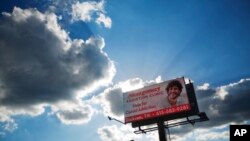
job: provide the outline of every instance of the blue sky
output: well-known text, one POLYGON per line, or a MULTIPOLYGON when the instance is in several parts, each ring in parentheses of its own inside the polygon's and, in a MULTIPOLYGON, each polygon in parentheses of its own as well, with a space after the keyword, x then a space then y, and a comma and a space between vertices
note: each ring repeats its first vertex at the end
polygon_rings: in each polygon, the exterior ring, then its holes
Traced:
POLYGON ((249 124, 250 77, 250 58, 248 54, 250 49, 250 17, 249 1, 245 0, 197 1, 199 0, 185 1, 181 0, 175 1, 129 0, 124 1, 110 0, 99 0, 95 1, 87 0, 57 0, 53 1, 37 0, 5 0, 0 2, 0 140, 7 141, 23 140, 28 141, 57 141, 78 141, 82 140, 105 141, 145 140, 149 141, 158 139, 157 133, 138 135, 133 134, 134 129, 129 124, 125 126, 107 119, 107 114, 123 120, 122 105, 122 92, 151 84, 183 76, 192 79, 196 88, 196 93, 200 110, 206 112, 209 117, 210 121, 191 126, 171 129, 172 137, 179 141, 197 140, 208 141, 225 141, 229 139, 229 132, 228 128, 230 124, 249 124))

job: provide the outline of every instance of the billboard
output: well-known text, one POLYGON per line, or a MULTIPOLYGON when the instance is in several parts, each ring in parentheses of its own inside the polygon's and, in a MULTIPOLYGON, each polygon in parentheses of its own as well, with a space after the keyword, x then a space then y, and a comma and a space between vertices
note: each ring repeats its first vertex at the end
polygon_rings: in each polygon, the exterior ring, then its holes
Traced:
POLYGON ((190 98, 189 98, 184 79, 184 77, 179 78, 167 81, 149 86, 139 89, 133 91, 127 92, 123 94, 124 110, 125 119, 125 123, 139 123, 142 121, 148 121, 155 122, 152 120, 158 119, 158 120, 164 117, 164 119, 172 118, 176 115, 185 116, 192 110, 193 104, 190 103, 190 98))

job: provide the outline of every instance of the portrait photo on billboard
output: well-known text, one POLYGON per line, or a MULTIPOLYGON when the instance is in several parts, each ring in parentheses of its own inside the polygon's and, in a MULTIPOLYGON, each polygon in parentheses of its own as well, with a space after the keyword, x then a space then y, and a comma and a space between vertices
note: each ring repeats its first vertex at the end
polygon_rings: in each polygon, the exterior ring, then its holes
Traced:
POLYGON ((134 122, 158 117, 170 115, 174 115, 174 114, 188 111, 191 109, 185 84, 184 77, 166 81, 156 84, 132 91, 124 93, 123 102, 124 100, 125 123, 134 122))
POLYGON ((184 104, 188 104, 189 103, 188 100, 187 92, 185 86, 184 79, 175 79, 166 82, 165 88, 163 92, 164 97, 163 99, 159 99, 159 105, 158 103, 159 108, 166 108, 180 105, 184 104))

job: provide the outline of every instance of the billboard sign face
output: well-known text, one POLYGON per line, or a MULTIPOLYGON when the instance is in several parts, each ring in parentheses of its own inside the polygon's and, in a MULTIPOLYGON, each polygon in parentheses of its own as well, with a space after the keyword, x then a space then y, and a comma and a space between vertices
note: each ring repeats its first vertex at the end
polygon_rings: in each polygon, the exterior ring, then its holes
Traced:
POLYGON ((189 101, 185 84, 184 78, 178 78, 171 80, 167 81, 157 84, 149 86, 143 88, 128 92, 124 93, 123 98, 125 114, 125 123, 135 122, 165 116, 169 116, 188 111, 192 110, 189 101))

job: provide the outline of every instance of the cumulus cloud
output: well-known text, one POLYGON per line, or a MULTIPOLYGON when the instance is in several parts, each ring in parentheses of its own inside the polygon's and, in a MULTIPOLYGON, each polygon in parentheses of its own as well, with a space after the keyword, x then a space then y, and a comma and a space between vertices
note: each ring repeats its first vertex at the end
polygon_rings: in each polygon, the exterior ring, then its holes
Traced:
POLYGON ((152 141, 159 140, 158 133, 156 132, 149 132, 146 134, 136 134, 134 133, 134 129, 128 126, 120 125, 106 125, 102 127, 99 127, 97 130, 98 135, 100 136, 101 140, 106 141, 128 141, 132 140, 139 141, 152 141))
POLYGON ((196 138, 197 141, 207 141, 208 139, 211 140, 220 140, 224 139, 224 140, 228 139, 229 135, 229 131, 217 132, 213 132, 209 131, 203 132, 198 131, 196 134, 197 135, 196 138))
POLYGON ((102 24, 107 28, 111 28, 112 22, 111 18, 106 15, 106 11, 104 9, 105 4, 104 0, 99 1, 101 2, 90 1, 84 2, 76 2, 76 3, 72 5, 72 11, 71 13, 73 21, 78 21, 80 20, 85 22, 89 22, 93 20, 98 24, 102 24))
POLYGON ((204 137, 208 136, 215 139, 220 138, 228 138, 227 133, 225 132, 219 136, 217 136, 217 133, 212 130, 219 127, 228 128, 230 124, 243 124, 248 121, 249 121, 250 117, 249 109, 250 107, 249 103, 250 97, 249 95, 250 91, 250 79, 241 79, 240 81, 226 85, 215 88, 207 87, 204 90, 204 86, 209 84, 202 85, 202 87, 196 87, 202 89, 196 89, 196 95, 200 111, 205 112, 210 120, 205 122, 200 123, 196 123, 194 127, 190 126, 183 126, 176 128, 170 129, 174 135, 178 135, 188 133, 193 130, 196 132, 201 130, 202 129, 212 129, 207 132, 202 133, 204 136, 196 136, 196 138, 200 138, 197 140, 204 140, 204 137), (199 130, 194 130, 198 128, 199 130))
POLYGON ((143 137, 140 135, 138 135, 134 134, 132 128, 130 128, 127 126, 122 126, 118 127, 117 125, 113 125, 109 126, 105 126, 98 128, 97 132, 102 140, 105 141, 128 141, 134 139, 132 140, 137 140, 141 138, 143 137))
POLYGON ((4 130, 7 131, 11 132, 15 130, 16 128, 17 130, 18 125, 14 122, 7 122, 3 127, 4 130))
POLYGON ((134 78, 126 80, 127 81, 120 82, 117 84, 106 89, 99 95, 92 98, 91 101, 92 104, 99 104, 101 109, 101 112, 105 114, 106 115, 113 116, 122 120, 123 116, 123 92, 125 92, 140 88, 141 88, 148 85, 161 82, 161 78, 160 76, 155 79, 156 80, 144 81, 139 78, 134 78))
POLYGON ((71 19, 71 22, 79 21, 88 22, 93 22, 99 24, 97 25, 102 25, 106 28, 110 29, 112 25, 112 21, 105 10, 105 5, 106 1, 105 0, 101 0, 98 2, 94 0, 87 0, 83 1, 75 0, 55 0, 51 1, 36 1, 36 3, 48 11, 55 13, 59 16, 60 14, 62 19, 71 19))
POLYGON ((58 18, 55 14, 47 12, 42 13, 35 9, 23 9, 15 7, 12 13, 3 13, 0 22, 0 110, 0 122, 11 122, 11 116, 23 114, 34 116, 44 113, 45 107, 53 107, 54 111, 59 119, 64 123, 71 124, 86 123, 90 118, 93 112, 90 106, 72 106, 73 108, 65 110, 59 106, 62 101, 74 102, 86 95, 86 93, 99 87, 110 83, 115 73, 115 68, 113 62, 103 50, 105 43, 103 37, 91 37, 85 41, 81 39, 71 39, 68 34, 58 23, 58 18))
POLYGON ((205 127, 212 126, 218 126, 232 122, 240 123, 246 121, 250 119, 250 113, 248 112, 250 107, 249 103, 250 97, 249 95, 250 91, 250 79, 243 79, 235 83, 233 83, 213 89, 212 88, 205 90, 198 90, 197 93, 198 101, 200 96, 205 97, 202 95, 207 95, 207 97, 202 99, 198 102, 200 106, 200 109, 204 110, 208 115, 211 120, 210 121, 205 123, 205 127), (221 97, 221 92, 226 93, 226 95, 222 94, 225 96, 221 97))
POLYGON ((56 115, 57 115, 57 116, 60 120, 62 123, 67 124, 81 124, 86 123, 91 119, 93 112, 92 108, 89 106, 83 106, 79 107, 78 105, 78 108, 74 108, 69 110, 62 110, 58 111, 56 115))
MULTIPOLYGON (((250 99, 249 92, 250 94, 250 79, 241 79, 240 81, 226 85, 215 88, 211 88, 209 84, 207 83, 197 87, 196 94, 200 111, 205 112, 210 120, 205 122, 200 123, 196 123, 195 126, 188 125, 176 127, 170 129, 172 139, 179 140, 179 141, 188 139, 189 138, 194 138, 197 140, 205 140, 209 138, 216 140, 224 139, 228 138, 228 128, 230 124, 243 124, 250 119, 249 109, 250 107, 249 103, 250 99), (222 97, 220 92, 224 92, 227 94, 222 97), (179 135, 185 136, 179 139, 179 135), (218 135, 218 129, 220 129, 219 133, 218 135)), ((119 83, 113 87, 105 90, 100 96, 99 94, 99 100, 103 102, 103 110, 110 115, 114 115, 122 119, 123 115, 122 111, 123 111, 120 99, 122 98, 122 92, 124 92, 123 88, 127 86, 130 90, 135 89, 142 87, 147 84, 137 77, 136 79, 132 79, 119 83), (131 87, 136 85, 136 88, 131 87)))
POLYGON ((12 120, 7 122, 1 122, 0 120, 0 137, 4 137, 6 134, 6 132, 11 132, 15 131, 18 127, 18 124, 14 122, 16 121, 12 120))
POLYGON ((104 26, 104 27, 109 28, 111 28, 112 22, 111 18, 109 17, 108 17, 102 13, 100 13, 98 18, 96 19, 96 23, 100 25, 101 24, 105 25, 104 26))
POLYGON ((208 83, 204 83, 203 85, 199 86, 197 86, 197 90, 207 90, 209 88, 210 84, 208 83))
POLYGON ((184 134, 182 133, 181 135, 175 134, 171 134, 170 138, 172 139, 170 140, 181 141, 187 141, 191 140, 195 141, 199 141, 216 140, 227 140, 229 136, 229 132, 227 128, 226 132, 224 128, 224 130, 216 130, 216 128, 212 128, 208 129, 205 129, 193 130, 193 132, 188 132, 184 134))

